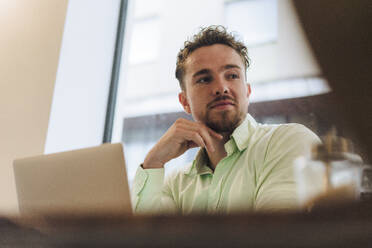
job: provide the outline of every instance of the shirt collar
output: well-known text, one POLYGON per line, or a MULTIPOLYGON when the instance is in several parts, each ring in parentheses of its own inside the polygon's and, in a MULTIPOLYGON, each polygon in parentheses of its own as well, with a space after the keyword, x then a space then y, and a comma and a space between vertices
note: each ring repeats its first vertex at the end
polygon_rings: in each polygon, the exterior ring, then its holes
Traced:
MULTIPOLYGON (((249 141, 252 134, 254 133, 258 126, 258 124, 251 115, 247 114, 246 118, 245 119, 234 131, 231 136, 233 138, 229 140, 234 140, 235 143, 240 152, 241 151, 242 151, 248 147, 249 141)), ((226 144, 228 144, 228 141, 225 145, 225 150, 226 148, 226 144)))
MULTIPOLYGON (((240 152, 245 150, 248 146, 251 135, 253 134, 258 125, 257 123, 251 115, 247 114, 245 119, 233 132, 229 141, 225 145, 225 149, 228 156, 234 152, 237 148, 240 152)), ((211 174, 213 173, 212 169, 208 165, 209 160, 204 147, 198 151, 198 152, 190 168, 185 171, 185 175, 191 175, 196 174, 200 175, 207 174, 211 174)))

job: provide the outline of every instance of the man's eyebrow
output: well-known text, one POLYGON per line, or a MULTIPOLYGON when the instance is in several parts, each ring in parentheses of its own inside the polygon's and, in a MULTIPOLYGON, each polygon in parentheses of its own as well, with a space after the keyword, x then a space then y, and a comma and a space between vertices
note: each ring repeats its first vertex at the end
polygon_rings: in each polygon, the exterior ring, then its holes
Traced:
POLYGON ((210 70, 208 69, 203 69, 201 70, 197 71, 199 72, 194 73, 192 77, 193 77, 193 78, 201 75, 210 73, 210 70))
POLYGON ((225 70, 233 68, 241 69, 241 67, 237 65, 233 64, 226 64, 228 65, 224 65, 222 68, 222 70, 225 70))
MULTIPOLYGON (((201 70, 197 71, 199 72, 194 73, 192 77, 194 78, 195 77, 205 74, 209 74, 211 72, 210 69, 203 69, 201 70)), ((241 67, 237 65, 233 64, 228 64, 226 65, 225 65, 221 67, 221 71, 233 68, 241 69, 241 67)))

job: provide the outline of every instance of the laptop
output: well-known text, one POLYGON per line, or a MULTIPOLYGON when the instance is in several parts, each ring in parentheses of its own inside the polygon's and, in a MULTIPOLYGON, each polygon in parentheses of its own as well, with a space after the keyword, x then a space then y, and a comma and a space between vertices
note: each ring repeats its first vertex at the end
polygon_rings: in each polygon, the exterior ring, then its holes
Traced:
POLYGON ((82 216, 111 214, 116 215, 130 215, 132 212, 131 208, 130 195, 127 178, 122 144, 105 144, 101 146, 58 153, 38 156, 14 160, 13 165, 18 199, 19 209, 21 216, 27 216, 64 215, 84 215, 82 216))

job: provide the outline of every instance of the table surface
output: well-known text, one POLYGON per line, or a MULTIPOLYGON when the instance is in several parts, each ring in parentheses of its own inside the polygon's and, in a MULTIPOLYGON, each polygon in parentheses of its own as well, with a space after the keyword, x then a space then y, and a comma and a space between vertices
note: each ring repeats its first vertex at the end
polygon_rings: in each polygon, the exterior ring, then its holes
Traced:
POLYGON ((207 246, 230 247, 372 247, 372 202, 366 202, 355 204, 347 204, 329 207, 323 207, 316 209, 309 213, 245 213, 232 215, 196 216, 122 216, 115 215, 97 216, 50 216, 42 223, 33 218, 12 219, 0 218, 0 247, 134 247, 203 247, 207 246), (49 226, 45 230, 45 224, 49 226))

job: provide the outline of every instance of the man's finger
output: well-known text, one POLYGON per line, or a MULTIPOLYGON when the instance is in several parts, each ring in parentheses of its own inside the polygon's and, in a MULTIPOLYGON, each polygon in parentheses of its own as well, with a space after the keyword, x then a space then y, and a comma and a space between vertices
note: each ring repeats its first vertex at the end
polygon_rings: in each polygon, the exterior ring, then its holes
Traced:
POLYGON ((210 134, 211 135, 216 138, 219 139, 223 139, 223 136, 220 134, 216 132, 212 129, 204 124, 205 123, 200 122, 196 122, 198 123, 198 125, 202 126, 206 129, 207 129, 210 134))
MULTIPOLYGON (((185 131, 189 131, 193 132, 198 133, 203 142, 204 145, 201 145, 201 141, 196 142, 200 147, 204 147, 210 152, 214 152, 215 150, 214 146, 213 145, 212 137, 219 139, 220 139, 224 138, 222 136, 211 129, 204 124, 199 122, 195 122, 184 119, 185 120, 179 121, 178 126, 181 129, 185 131)), ((190 132, 188 138, 192 138, 190 132)))
MULTIPOLYGON (((211 134, 210 135, 209 130, 205 125, 194 122, 189 122, 191 123, 184 123, 178 126, 184 130, 189 130, 187 131, 193 132, 199 136, 203 141, 204 146, 200 146, 202 147, 205 147, 208 151, 213 152, 215 151, 215 149, 213 145, 211 134)), ((189 137, 190 139, 190 135, 189 133, 189 137)))
POLYGON ((208 132, 213 136, 218 139, 223 139, 223 136, 220 134, 211 129, 212 128, 206 127, 208 128, 208 132))
POLYGON ((199 133, 192 131, 184 131, 184 133, 183 134, 187 141, 191 141, 195 143, 200 147, 206 147, 206 145, 203 139, 200 135, 199 133))
POLYGON ((199 147, 199 145, 192 141, 188 141, 187 143, 187 147, 191 149, 192 148, 199 147))
POLYGON ((214 152, 215 150, 214 146, 213 145, 212 139, 208 130, 206 129, 201 128, 200 130, 199 128, 199 132, 201 136, 205 142, 206 146, 206 149, 211 152, 214 152))

